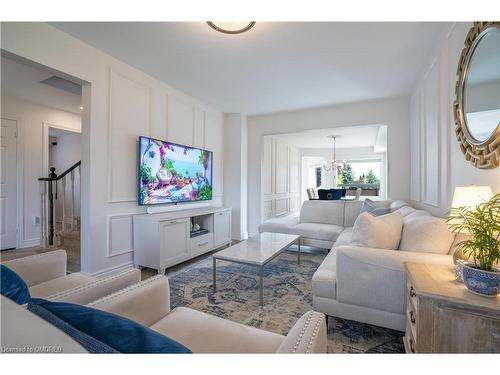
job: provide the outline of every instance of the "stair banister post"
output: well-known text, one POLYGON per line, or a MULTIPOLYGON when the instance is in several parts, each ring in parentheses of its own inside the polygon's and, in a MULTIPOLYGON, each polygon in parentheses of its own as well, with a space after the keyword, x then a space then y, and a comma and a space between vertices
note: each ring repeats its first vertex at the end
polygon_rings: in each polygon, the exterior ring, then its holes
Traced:
POLYGON ((46 185, 47 185, 46 181, 39 181, 40 196, 41 202, 40 200, 41 205, 40 222, 40 245, 44 247, 47 247, 47 238, 46 215, 46 185))
POLYGON ((62 227, 61 231, 64 232, 65 232, 66 214, 65 200, 66 186, 66 176, 63 176, 61 180, 62 188, 62 227))
POLYGON ((74 169, 70 171, 71 187, 71 208, 72 206, 71 215, 71 229, 73 232, 75 225, 75 203, 74 184, 75 176, 74 169))

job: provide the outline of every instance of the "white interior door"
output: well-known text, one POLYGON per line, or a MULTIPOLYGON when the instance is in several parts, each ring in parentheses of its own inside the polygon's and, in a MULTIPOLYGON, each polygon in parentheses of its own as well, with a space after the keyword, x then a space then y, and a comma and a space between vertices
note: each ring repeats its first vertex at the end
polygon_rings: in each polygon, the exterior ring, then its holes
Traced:
POLYGON ((12 248, 16 248, 17 226, 17 133, 17 122, 13 120, 1 118, 0 145, 0 240, 1 250, 12 248))

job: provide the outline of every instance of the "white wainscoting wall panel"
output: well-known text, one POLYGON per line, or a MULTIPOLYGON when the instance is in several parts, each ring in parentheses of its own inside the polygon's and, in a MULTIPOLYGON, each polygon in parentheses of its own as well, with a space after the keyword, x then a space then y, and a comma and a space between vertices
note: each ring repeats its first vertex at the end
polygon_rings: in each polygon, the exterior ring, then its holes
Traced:
POLYGON ((129 214, 125 214, 123 215, 115 215, 109 216, 107 225, 108 227, 107 256, 111 257, 128 253, 133 252, 133 215, 129 214))
POLYGON ((424 202, 429 205, 435 206, 439 206, 440 184, 440 127, 445 125, 439 121, 439 63, 436 59, 432 64, 427 74, 424 79, 424 115, 423 119, 424 123, 424 163, 423 167, 425 171, 424 175, 424 202))
POLYGON ((455 134, 455 126, 453 112, 453 104, 455 97, 456 72, 459 58, 463 48, 466 35, 472 23, 455 23, 437 40, 435 50, 429 61, 426 71, 419 80, 412 95, 410 104, 411 130, 410 134, 411 148, 411 199, 414 205, 440 216, 446 216, 452 199, 454 188, 470 184, 491 186, 494 193, 500 192, 500 168, 489 170, 480 170, 473 167, 465 158, 461 152, 455 134))
POLYGON ((262 165, 262 190, 263 194, 262 199, 262 219, 266 220, 273 217, 282 216, 297 210, 299 206, 299 182, 300 154, 297 148, 289 145, 277 136, 264 136, 263 142, 262 165))
POLYGON ((151 135, 151 88, 141 83, 137 82, 114 70, 110 70, 108 149, 109 181, 109 203, 126 202, 133 202, 137 200, 137 185, 130 183, 130 175, 137 176, 137 139, 139 135, 151 135))
POLYGON ((192 106, 172 96, 169 96, 167 113, 168 117, 167 140, 174 143, 192 146, 193 144, 194 110, 192 106))

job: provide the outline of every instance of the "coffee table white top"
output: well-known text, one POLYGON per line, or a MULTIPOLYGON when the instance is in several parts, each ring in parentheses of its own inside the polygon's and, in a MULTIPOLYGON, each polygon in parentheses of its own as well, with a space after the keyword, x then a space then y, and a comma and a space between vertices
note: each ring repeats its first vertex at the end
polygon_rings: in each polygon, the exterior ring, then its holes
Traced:
POLYGON ((292 244, 298 240, 300 236, 294 235, 275 233, 262 233, 257 235, 221 251, 217 252, 212 256, 216 259, 243 263, 262 266, 271 260, 285 250, 292 244))

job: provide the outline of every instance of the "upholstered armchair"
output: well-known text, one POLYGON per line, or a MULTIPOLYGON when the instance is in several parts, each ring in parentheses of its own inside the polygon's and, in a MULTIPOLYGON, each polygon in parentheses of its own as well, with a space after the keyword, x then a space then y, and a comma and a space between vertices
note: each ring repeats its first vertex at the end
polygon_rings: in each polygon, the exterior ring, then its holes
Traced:
POLYGON ((85 304, 133 284, 141 280, 140 270, 130 269, 105 278, 99 278, 78 272, 69 274, 66 273, 67 256, 66 251, 62 249, 2 262, 2 264, 6 266, 18 274, 25 282, 29 288, 31 297, 85 304))
POLYGON ((312 311, 307 312, 299 319, 286 336, 262 330, 217 317, 185 307, 178 307, 171 311, 168 279, 162 274, 138 283, 88 304, 88 306, 129 318, 177 341, 190 349, 195 353, 326 353, 327 340, 325 315, 312 311))

